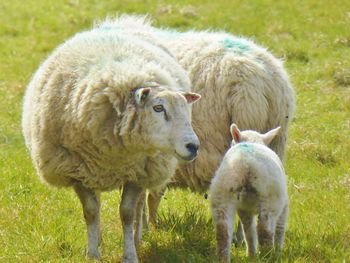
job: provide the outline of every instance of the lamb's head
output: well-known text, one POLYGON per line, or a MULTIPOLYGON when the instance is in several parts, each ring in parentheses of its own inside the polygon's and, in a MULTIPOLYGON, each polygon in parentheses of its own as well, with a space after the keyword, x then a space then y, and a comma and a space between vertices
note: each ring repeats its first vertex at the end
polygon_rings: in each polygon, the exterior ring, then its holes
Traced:
POLYGON ((272 141, 278 134, 279 133, 280 127, 275 128, 264 134, 259 133, 255 131, 250 130, 242 131, 239 130, 236 124, 232 124, 230 128, 230 131, 233 139, 232 141, 232 145, 242 142, 252 142, 262 144, 268 146, 272 141))
POLYGON ((199 140, 193 130, 191 123, 191 104, 201 98, 199 94, 188 92, 181 92, 173 91, 160 87, 141 87, 135 91, 134 96, 140 123, 142 135, 147 139, 147 144, 161 151, 173 154, 177 158, 183 160, 190 161, 196 158, 199 145, 199 140))

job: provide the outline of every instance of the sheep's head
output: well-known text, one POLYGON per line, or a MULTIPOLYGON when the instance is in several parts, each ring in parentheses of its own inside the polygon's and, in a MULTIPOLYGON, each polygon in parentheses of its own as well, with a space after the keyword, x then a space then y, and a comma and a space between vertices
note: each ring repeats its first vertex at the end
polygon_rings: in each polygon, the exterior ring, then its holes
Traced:
POLYGON ((137 110, 138 120, 142 123, 139 123, 142 135, 147 139, 147 144, 161 151, 173 154, 176 158, 183 160, 190 161, 196 158, 199 145, 199 141, 191 125, 191 104, 201 98, 199 94, 187 92, 178 92, 160 87, 140 87, 134 93, 134 98, 137 110))
POLYGON ((275 128, 264 134, 261 134, 255 131, 250 130, 242 131, 239 130, 236 124, 232 124, 230 128, 230 131, 233 139, 232 141, 232 145, 242 142, 252 142, 262 144, 268 146, 272 141, 278 134, 280 129, 280 127, 275 128))

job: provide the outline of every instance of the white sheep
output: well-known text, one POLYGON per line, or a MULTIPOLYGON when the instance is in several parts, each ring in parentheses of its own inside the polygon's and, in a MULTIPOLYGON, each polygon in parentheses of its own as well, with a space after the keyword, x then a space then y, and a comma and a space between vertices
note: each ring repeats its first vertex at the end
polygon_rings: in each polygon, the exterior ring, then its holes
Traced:
POLYGON ((254 131, 246 131, 240 132, 236 125, 232 124, 230 130, 233 138, 232 146, 225 155, 212 181, 209 194, 211 206, 211 210, 216 230, 216 234, 219 262, 230 262, 230 250, 232 237, 234 217, 237 212, 243 225, 245 241, 247 246, 247 255, 253 256, 257 254, 257 238, 258 236, 259 245, 265 248, 272 248, 276 243, 278 250, 282 249, 288 213, 288 196, 287 191, 286 178, 282 163, 277 155, 270 149, 266 146, 272 141, 279 131, 279 127, 270 131, 265 134, 260 134, 254 131), (258 223, 256 227, 256 216, 258 213, 258 223))
POLYGON ((186 73, 169 53, 161 46, 126 32, 118 33, 96 27, 89 31, 78 34, 55 50, 41 66, 29 84, 24 100, 22 124, 25 140, 37 172, 44 181, 51 185, 62 187, 73 187, 82 204, 88 232, 88 257, 100 259, 98 248, 100 233, 100 192, 123 187, 120 211, 124 237, 124 262, 137 262, 135 243, 139 242, 140 234, 133 235, 134 230, 133 225, 137 203, 142 203, 141 193, 147 188, 151 189, 165 183, 174 173, 178 158, 190 161, 196 157, 199 141, 191 126, 190 104, 199 99, 200 95, 190 92, 190 83, 186 73))
MULTIPOLYGON (((269 146, 283 161, 289 124, 293 117, 295 105, 294 92, 282 63, 264 48, 257 45, 250 40, 223 32, 191 31, 182 33, 174 30, 154 28, 145 16, 132 16, 124 15, 123 20, 123 27, 120 26, 120 19, 106 21, 100 26, 115 33, 126 32, 154 42, 171 51, 183 67, 188 71, 192 84, 192 91, 200 93, 202 97, 201 102, 193 106, 193 127, 201 142, 201 149, 198 157, 193 163, 180 165, 171 181, 170 185, 180 187, 188 187, 194 191, 203 193, 208 190, 213 175, 230 143, 229 125, 234 122, 242 128, 265 132, 280 125, 280 131, 269 146)), ((165 189, 165 186, 158 189, 151 191, 148 197, 149 217, 152 223, 156 222, 158 206, 165 189)))

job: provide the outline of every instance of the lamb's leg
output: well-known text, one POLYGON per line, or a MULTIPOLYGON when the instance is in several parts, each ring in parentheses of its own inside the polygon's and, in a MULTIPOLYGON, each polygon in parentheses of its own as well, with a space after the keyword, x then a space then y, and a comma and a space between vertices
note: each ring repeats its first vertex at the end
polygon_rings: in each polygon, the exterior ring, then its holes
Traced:
POLYGON ((233 206, 221 207, 223 206, 217 206, 214 204, 212 204, 212 213, 215 226, 216 230, 217 250, 219 262, 226 262, 224 263, 230 262, 230 252, 233 230, 234 218, 235 214, 235 210, 233 206))
POLYGON ((236 247, 237 247, 241 246, 244 241, 243 229, 241 221, 239 220, 238 222, 237 229, 234 235, 233 240, 234 243, 236 247))
POLYGON ((159 189, 153 189, 149 191, 148 198, 149 218, 150 223, 154 226, 157 226, 158 208, 163 196, 166 189, 166 186, 163 187, 159 189))
POLYGON ((278 219, 276 226, 275 239, 275 241, 278 251, 281 251, 283 246, 284 236, 287 222, 288 214, 288 205, 286 205, 283 210, 281 214, 278 219))
POLYGON ((257 253, 257 240, 256 223, 255 216, 250 214, 243 211, 238 211, 239 216, 242 223, 243 228, 244 232, 244 237, 246 242, 247 250, 247 256, 255 256, 257 253))
POLYGON ((276 220, 277 216, 273 214, 262 205, 260 208, 258 220, 258 234, 259 244, 262 250, 269 250, 273 249, 274 242, 274 238, 276 226, 276 220))
POLYGON ((136 212, 135 231, 134 240, 135 238, 135 246, 137 247, 139 244, 142 238, 143 222, 144 224, 143 218, 145 215, 144 211, 145 205, 146 191, 144 190, 140 195, 137 204, 136 212))
POLYGON ((88 246, 87 257, 89 258, 96 259, 100 260, 101 258, 100 254, 98 250, 98 246, 100 242, 101 235, 100 234, 100 194, 85 187, 79 183, 74 184, 74 189, 80 200, 83 208, 84 217, 86 222, 87 227, 88 241, 88 246))
POLYGON ((123 190, 120 207, 120 211, 121 219, 123 227, 124 241, 124 250, 123 263, 137 263, 138 261, 137 257, 135 244, 134 239, 134 227, 135 213, 140 194, 141 194, 143 189, 140 187, 130 183, 126 183, 123 188, 123 190))

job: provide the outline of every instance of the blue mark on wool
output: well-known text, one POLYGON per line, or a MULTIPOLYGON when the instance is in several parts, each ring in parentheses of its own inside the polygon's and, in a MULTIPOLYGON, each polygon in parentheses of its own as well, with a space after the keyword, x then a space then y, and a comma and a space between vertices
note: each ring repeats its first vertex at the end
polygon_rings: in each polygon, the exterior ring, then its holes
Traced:
POLYGON ((157 29, 156 34, 161 37, 170 38, 177 37, 181 35, 181 33, 175 30, 158 30, 157 29))
POLYGON ((245 52, 251 50, 250 46, 249 46, 245 43, 241 41, 232 39, 230 38, 225 38, 225 39, 220 41, 221 44, 226 48, 240 53, 245 52))
POLYGON ((254 152, 254 145, 250 143, 239 143, 238 145, 239 149, 243 152, 252 153, 254 152))

